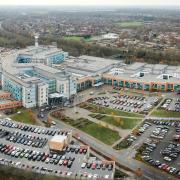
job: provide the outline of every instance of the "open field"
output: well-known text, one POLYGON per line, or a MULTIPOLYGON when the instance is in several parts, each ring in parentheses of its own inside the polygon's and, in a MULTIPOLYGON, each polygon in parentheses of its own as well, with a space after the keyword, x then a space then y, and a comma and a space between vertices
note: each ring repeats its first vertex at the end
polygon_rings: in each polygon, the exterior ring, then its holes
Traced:
POLYGON ((77 36, 66 36, 62 38, 66 40, 70 40, 79 41, 84 39, 84 38, 77 36))
POLYGON ((120 22, 116 24, 123 28, 135 28, 143 26, 144 23, 140 21, 128 21, 130 22, 126 21, 128 22, 120 22))
POLYGON ((105 122, 109 124, 111 124, 115 126, 120 127, 123 129, 131 129, 135 127, 140 121, 141 123, 141 119, 124 118, 120 117, 112 116, 108 116, 100 114, 92 114, 94 113, 90 114, 90 116, 97 119, 105 122))
POLYGON ((21 113, 17 113, 12 115, 10 118, 16 121, 25 123, 30 124, 31 124, 35 125, 36 123, 35 117, 33 113, 33 112, 30 111, 26 109, 27 110, 23 109, 25 110, 20 110, 21 113))
POLYGON ((86 103, 82 103, 80 106, 80 107, 88 110, 94 113, 108 114, 114 116, 112 115, 116 116, 120 116, 135 117, 140 117, 140 118, 144 116, 140 114, 127 112, 119 110, 108 108, 100 106, 94 105, 95 104, 86 103))
POLYGON ((76 127, 79 129, 87 133, 101 141, 105 143, 110 145, 114 143, 112 142, 114 142, 121 138, 119 137, 118 132, 114 131, 111 130, 98 124, 89 122, 89 123, 84 126, 76 127))
POLYGON ((158 108, 158 109, 154 111, 151 115, 151 116, 162 117, 178 117, 176 118, 180 117, 180 112, 169 111, 164 109, 158 108))
POLYGON ((110 116, 106 116, 101 119, 101 120, 107 123, 111 124, 115 126, 120 127, 123 129, 131 129, 135 127, 140 121, 141 123, 141 119, 136 119, 122 118, 110 116))

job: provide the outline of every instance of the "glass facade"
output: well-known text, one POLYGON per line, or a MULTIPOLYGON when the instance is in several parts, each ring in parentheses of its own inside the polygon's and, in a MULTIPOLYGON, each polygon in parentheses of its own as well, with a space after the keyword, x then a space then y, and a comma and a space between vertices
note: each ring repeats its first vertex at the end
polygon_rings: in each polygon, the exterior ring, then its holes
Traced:
POLYGON ((124 87, 124 81, 120 81, 119 84, 120 87, 124 87))
POLYGON ((118 86, 118 81, 116 80, 114 80, 113 83, 114 86, 118 86))
POLYGON ((77 83, 76 89, 77 87, 77 92, 80 92, 81 91, 89 88, 92 87, 92 81, 89 80, 78 84, 77 83))
POLYGON ((30 56, 24 55, 20 55, 19 57, 18 55, 17 62, 20 63, 31 63, 32 59, 30 56))
POLYGON ((53 80, 49 80, 45 82, 48 84, 48 92, 49 94, 57 92, 56 91, 56 80, 55 79, 51 79, 53 80))
POLYGON ((137 83, 137 89, 142 90, 143 90, 143 84, 139 83, 137 83))
POLYGON ((168 89, 169 90, 173 90, 173 84, 168 84, 167 90, 168 89))
POLYGON ((161 90, 164 91, 165 91, 165 85, 161 85, 161 90))
POLYGON ((48 85, 48 92, 49 94, 57 92, 56 91, 56 80, 54 79, 49 79, 46 77, 44 77, 40 74, 35 71, 31 70, 27 70, 26 72, 25 70, 25 74, 26 74, 32 77, 34 76, 39 78, 46 82, 48 85))
POLYGON ((130 83, 126 81, 125 84, 125 86, 126 88, 130 88, 130 83))
POLYGON ((149 91, 150 89, 150 85, 149 84, 145 84, 144 86, 144 90, 149 91))
POLYGON ((152 86, 154 90, 157 90, 158 89, 158 85, 157 84, 153 84, 153 86, 152 86))
POLYGON ((174 85, 174 90, 176 91, 180 91, 180 85, 174 85))
POLYGON ((131 83, 130 87, 134 89, 136 88, 136 83, 131 83))
POLYGON ((52 66, 50 65, 54 64, 58 64, 65 60, 65 58, 69 55, 67 53, 63 52, 61 52, 61 53, 53 55, 48 58, 48 65, 52 66))
POLYGON ((18 84, 13 81, 10 80, 5 77, 4 78, 4 83, 3 90, 7 91, 11 93, 12 93, 12 97, 16 99, 17 100, 21 101, 22 99, 22 86, 18 84))
POLYGON ((112 80, 110 80, 112 79, 108 80, 108 85, 112 85, 112 80))

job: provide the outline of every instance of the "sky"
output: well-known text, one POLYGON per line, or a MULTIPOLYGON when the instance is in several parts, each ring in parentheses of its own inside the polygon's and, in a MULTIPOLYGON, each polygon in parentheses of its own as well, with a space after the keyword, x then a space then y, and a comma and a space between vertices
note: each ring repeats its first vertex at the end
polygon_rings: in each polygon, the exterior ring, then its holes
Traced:
POLYGON ((118 5, 122 6, 135 5, 172 5, 180 5, 180 0, 0 0, 0 5, 118 5))

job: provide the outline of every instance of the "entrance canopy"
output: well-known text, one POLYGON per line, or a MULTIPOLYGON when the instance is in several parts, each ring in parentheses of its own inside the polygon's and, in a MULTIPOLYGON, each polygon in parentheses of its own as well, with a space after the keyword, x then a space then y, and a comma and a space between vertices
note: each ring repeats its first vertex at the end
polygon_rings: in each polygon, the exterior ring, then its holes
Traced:
POLYGON ((58 98, 63 97, 63 95, 59 93, 52 93, 54 94, 49 94, 49 98, 58 98))
POLYGON ((97 87, 101 86, 105 83, 102 82, 100 82, 95 84, 92 86, 97 87))
POLYGON ((58 93, 52 93, 54 94, 49 94, 48 99, 49 105, 58 105, 63 103, 64 96, 62 94, 58 93))

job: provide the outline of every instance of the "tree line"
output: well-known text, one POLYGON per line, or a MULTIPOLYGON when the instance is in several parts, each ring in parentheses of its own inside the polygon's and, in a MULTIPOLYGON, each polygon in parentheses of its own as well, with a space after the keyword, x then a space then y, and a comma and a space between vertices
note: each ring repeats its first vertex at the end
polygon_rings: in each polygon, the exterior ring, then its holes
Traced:
MULTIPOLYGON (((40 44, 48 45, 52 43, 53 42, 57 42, 57 46, 65 51, 69 52, 70 55, 73 56, 87 55, 101 57, 109 57, 114 55, 119 54, 124 58, 126 63, 136 62, 137 61, 150 63, 154 64, 157 63, 173 65, 180 65, 180 52, 176 50, 171 49, 162 51, 163 50, 157 50, 141 48, 138 49, 134 48, 130 48, 129 50, 125 51, 123 49, 119 48, 111 47, 107 47, 101 46, 96 44, 88 43, 84 41, 66 40, 66 39, 50 36, 48 37, 44 37, 40 38, 40 44)), ((23 34, 23 35, 1 30, 0 33, 0 46, 2 47, 15 48, 24 48, 29 45, 33 45, 34 43, 34 37, 27 35, 23 34)))

